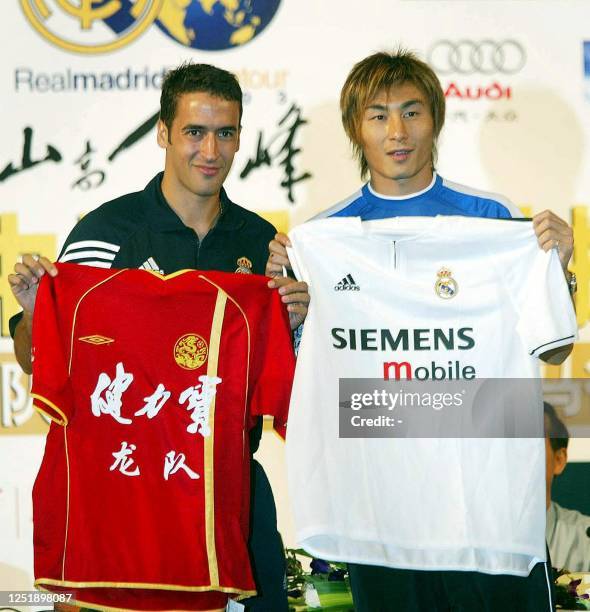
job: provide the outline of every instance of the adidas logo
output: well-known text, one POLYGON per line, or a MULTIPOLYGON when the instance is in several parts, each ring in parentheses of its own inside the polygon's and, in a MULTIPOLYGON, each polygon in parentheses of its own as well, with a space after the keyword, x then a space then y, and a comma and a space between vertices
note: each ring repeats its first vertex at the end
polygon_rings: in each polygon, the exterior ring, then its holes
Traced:
POLYGON ((150 271, 158 272, 158 273, 163 275, 164 273, 162 269, 160 269, 153 257, 150 257, 138 268, 150 271))
POLYGON ((334 291, 360 291, 360 287, 356 283, 351 274, 347 274, 343 279, 334 286, 334 291))

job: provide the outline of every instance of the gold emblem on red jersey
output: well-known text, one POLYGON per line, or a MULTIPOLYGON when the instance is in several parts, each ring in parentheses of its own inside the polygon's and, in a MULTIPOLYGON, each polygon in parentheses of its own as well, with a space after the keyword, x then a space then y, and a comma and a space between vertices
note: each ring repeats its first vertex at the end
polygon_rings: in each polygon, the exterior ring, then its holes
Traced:
POLYGON ((437 272, 438 278, 435 284, 435 291, 438 296, 443 299, 450 299, 456 296, 458 292, 458 283, 452 278, 452 274, 450 270, 444 267, 437 272))
POLYGON ((174 349, 174 358, 177 364, 184 369, 193 370, 198 368, 204 364, 207 359, 208 353, 208 346, 206 341, 198 334, 190 333, 192 334, 186 334, 180 337, 175 344, 174 349))
POLYGON ((110 338, 100 335, 92 335, 78 338, 80 341, 95 345, 101 345, 113 343, 114 339, 110 338))
POLYGON ((244 257, 240 257, 237 261, 238 268, 234 271, 237 273, 248 274, 252 274, 252 270, 253 264, 248 258, 244 257))

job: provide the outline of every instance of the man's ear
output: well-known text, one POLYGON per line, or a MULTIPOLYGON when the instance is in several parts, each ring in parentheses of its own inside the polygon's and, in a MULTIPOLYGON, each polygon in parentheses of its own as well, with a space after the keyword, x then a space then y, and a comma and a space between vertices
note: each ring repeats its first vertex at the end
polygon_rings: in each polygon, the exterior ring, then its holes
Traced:
POLYGON ((561 474, 564 470, 567 464, 568 457, 567 448, 563 447, 554 452, 554 475, 556 476, 561 474))
POLYGON ((169 138, 168 128, 164 122, 159 118, 157 125, 157 142, 160 147, 166 149, 170 143, 169 138))

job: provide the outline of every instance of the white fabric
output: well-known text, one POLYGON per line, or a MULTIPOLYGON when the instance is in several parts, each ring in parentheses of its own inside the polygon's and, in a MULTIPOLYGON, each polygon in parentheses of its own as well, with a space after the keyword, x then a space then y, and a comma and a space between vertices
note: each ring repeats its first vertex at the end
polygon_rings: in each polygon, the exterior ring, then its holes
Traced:
POLYGON ((409 361, 414 368, 456 361, 473 367, 478 378, 535 378, 539 376, 538 353, 573 342, 576 335, 575 315, 556 252, 545 253, 539 248, 530 222, 441 216, 432 218, 400 217, 362 223, 357 217, 316 220, 291 230, 290 258, 297 276, 309 284, 311 303, 298 356, 287 437, 288 477, 299 545, 316 557, 399 568, 474 570, 495 574, 527 575, 535 563, 545 560, 544 438, 340 439, 338 431, 338 378, 383 378, 383 361, 409 361), (410 330, 407 348, 368 350, 338 348, 332 329, 355 330, 368 329, 410 330), (474 347, 416 351, 413 330, 472 328, 474 347), (449 270, 458 292, 452 299, 441 299, 434 289, 442 267, 449 270), (348 289, 341 288, 348 277, 348 289))

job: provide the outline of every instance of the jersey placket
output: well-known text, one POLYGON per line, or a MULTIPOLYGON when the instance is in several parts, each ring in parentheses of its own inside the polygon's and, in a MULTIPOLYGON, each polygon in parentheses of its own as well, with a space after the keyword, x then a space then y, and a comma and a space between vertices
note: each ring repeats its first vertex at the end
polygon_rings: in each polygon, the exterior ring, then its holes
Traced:
POLYGON ((389 268, 396 278, 404 278, 406 275, 407 262, 406 251, 408 243, 413 238, 407 237, 403 237, 399 235, 393 235, 390 242, 390 250, 389 248, 390 262, 389 268))

